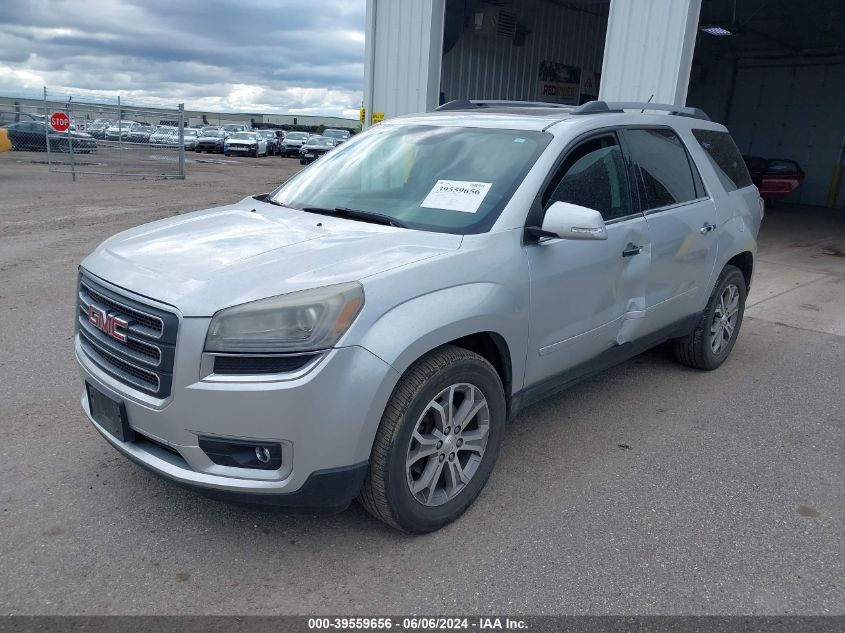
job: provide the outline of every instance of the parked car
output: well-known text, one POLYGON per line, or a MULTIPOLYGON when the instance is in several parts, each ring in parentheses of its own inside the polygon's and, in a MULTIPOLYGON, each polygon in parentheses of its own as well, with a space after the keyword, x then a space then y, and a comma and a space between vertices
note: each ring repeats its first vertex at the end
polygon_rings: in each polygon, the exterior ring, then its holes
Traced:
MULTIPOLYGON (((187 128, 183 130, 183 143, 186 150, 192 150, 196 149, 197 144, 199 136, 199 130, 192 128, 187 128)), ((178 129, 177 132, 178 135, 178 129)))
MULTIPOLYGON (((740 332, 764 208, 728 130, 694 109, 668 105, 591 102, 579 107, 488 106, 461 101, 441 107, 439 112, 386 119, 294 176, 270 194, 252 196, 226 206, 165 219, 118 234, 97 247, 79 267, 75 354, 85 380, 82 409, 105 441, 129 459, 170 480, 214 496, 326 511, 344 509, 356 496, 370 513, 392 526, 411 533, 431 532, 458 518, 479 495, 493 469, 508 421, 531 403, 667 340, 682 364, 709 371, 726 362, 740 332)), ((687 373, 678 372, 678 389, 695 390, 687 373)), ((507 513, 510 507, 488 499, 491 511, 507 513)))
POLYGON ((286 133, 282 146, 282 152, 283 156, 288 157, 292 156, 297 157, 299 156, 299 151, 309 136, 309 133, 293 131, 286 133))
POLYGON ((801 186, 805 178, 805 173, 796 161, 788 159, 767 159, 755 156, 743 156, 744 160, 751 175, 752 180, 760 192, 762 198, 769 201, 786 197, 801 186))
POLYGON ((43 121, 44 117, 33 113, 14 111, 2 110, 0 113, 0 127, 5 127, 13 123, 31 121, 43 121))
POLYGON ((260 134, 256 132, 247 132, 243 131, 231 134, 224 142, 224 153, 227 157, 233 154, 250 155, 255 157, 268 155, 268 144, 265 138, 260 134))
POLYGON ((112 125, 106 129, 104 137, 106 141, 112 141, 127 140, 130 135, 136 128, 143 127, 143 124, 133 121, 123 120, 112 123, 112 125))
POLYGON ((248 126, 244 124, 225 124, 221 126, 222 130, 228 134, 233 134, 237 132, 250 131, 248 126))
POLYGON ((322 136, 334 138, 338 145, 346 141, 350 138, 350 133, 348 130, 338 129, 327 129, 323 132, 322 136))
POLYGON ((154 133, 155 129, 153 126, 145 125, 140 125, 132 128, 126 139, 129 143, 149 143, 150 136, 154 133))
POLYGON ((299 150, 300 164, 308 164, 332 150, 337 144, 336 140, 332 138, 323 136, 315 136, 308 139, 299 150))
POLYGON ((258 132, 267 142, 267 154, 273 156, 280 153, 279 142, 276 133, 272 130, 263 130, 258 132))
POLYGON ((86 126, 85 132, 89 134, 94 138, 100 140, 104 140, 106 131, 112 124, 112 120, 101 118, 97 118, 86 126))
POLYGON ((207 128, 202 130, 197 140, 195 151, 202 152, 223 153, 224 149, 224 142, 227 137, 226 133, 220 129, 214 128, 207 128))
MULTIPOLYGON (((46 124, 38 121, 23 121, 6 126, 9 139, 14 150, 47 151, 46 124)), ((83 132, 57 132, 51 129, 49 150, 57 152, 68 152, 72 146, 73 152, 88 153, 96 151, 98 142, 88 134, 83 132)))
POLYGON ((174 147, 178 147, 179 142, 178 129, 170 126, 160 126, 149 136, 149 141, 150 145, 154 145, 174 147))

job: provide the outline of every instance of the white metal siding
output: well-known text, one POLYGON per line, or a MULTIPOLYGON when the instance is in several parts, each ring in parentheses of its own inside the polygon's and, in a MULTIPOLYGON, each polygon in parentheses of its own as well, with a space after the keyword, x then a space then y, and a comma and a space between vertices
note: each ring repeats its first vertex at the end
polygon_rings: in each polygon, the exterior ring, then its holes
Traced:
POLYGON ((365 80, 365 104, 368 124, 373 112, 383 112, 386 118, 399 115, 430 110, 437 106, 443 31, 444 0, 367 0, 367 32, 365 80))
POLYGON ((653 102, 677 104, 681 105, 685 103, 700 8, 701 0, 613 0, 610 6, 603 65, 600 97, 605 100, 646 101, 653 96, 653 102))
MULTIPOLYGON (((576 10, 542 0, 521 0, 503 8, 516 15, 518 23, 527 27, 525 45, 517 47, 512 44, 512 39, 485 32, 477 33, 471 23, 456 44, 443 58, 441 88, 447 101, 457 99, 504 99, 538 101, 538 72, 541 61, 558 62, 582 68, 582 81, 585 73, 597 73, 601 68, 607 18, 599 13, 601 6, 585 6, 583 10, 576 10)), ((488 20, 497 7, 482 4, 478 11, 486 9, 488 20)))

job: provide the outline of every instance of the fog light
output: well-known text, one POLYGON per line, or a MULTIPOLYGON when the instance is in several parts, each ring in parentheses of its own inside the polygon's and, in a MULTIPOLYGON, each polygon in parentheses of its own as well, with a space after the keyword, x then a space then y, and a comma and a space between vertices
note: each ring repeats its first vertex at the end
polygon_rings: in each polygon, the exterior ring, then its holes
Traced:
POLYGON ((260 442, 249 440, 241 440, 199 436, 199 446, 208 456, 213 463, 224 466, 268 470, 278 470, 282 464, 282 456, 281 445, 277 443, 260 442))

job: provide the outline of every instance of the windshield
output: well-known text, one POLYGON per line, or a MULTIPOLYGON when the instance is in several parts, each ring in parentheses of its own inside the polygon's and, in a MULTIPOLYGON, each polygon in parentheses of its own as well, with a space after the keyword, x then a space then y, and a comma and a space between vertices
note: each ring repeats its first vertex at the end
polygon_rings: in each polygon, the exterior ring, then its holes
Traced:
POLYGON ((174 128, 166 127, 161 127, 156 130, 156 134, 165 135, 172 135, 176 134, 176 130, 174 128))
POLYGON ((350 135, 347 132, 340 130, 329 129, 324 131, 323 135, 326 136, 337 139, 341 139, 345 138, 350 135))
POLYGON ((411 228, 452 233, 476 233, 488 230, 551 138, 548 134, 540 132, 478 128, 391 125, 380 125, 340 146, 281 186, 270 196, 274 202, 294 208, 315 207, 331 209, 342 207, 380 213, 396 219, 411 228))
POLYGON ((308 133, 296 132, 288 132, 286 135, 286 140, 303 140, 309 137, 308 133))
POLYGON ((185 129, 183 133, 184 136, 197 136, 198 134, 198 130, 194 129, 185 129))
POLYGON ((334 144, 332 139, 328 138, 316 138, 309 140, 309 145, 324 146, 331 146, 334 144))
POLYGON ((218 130, 211 129, 209 130, 205 130, 201 132, 202 137, 203 136, 210 137, 218 137, 222 136, 222 132, 218 130))
POLYGON ((255 134, 246 132, 239 132, 234 134, 229 138, 236 140, 255 140, 255 134))

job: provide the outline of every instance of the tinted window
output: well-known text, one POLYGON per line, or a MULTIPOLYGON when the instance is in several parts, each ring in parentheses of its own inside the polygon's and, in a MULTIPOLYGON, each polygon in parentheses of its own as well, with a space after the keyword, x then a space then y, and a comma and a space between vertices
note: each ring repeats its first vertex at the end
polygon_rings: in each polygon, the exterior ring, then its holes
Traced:
POLYGON ((605 221, 632 214, 628 184, 623 157, 616 136, 610 135, 589 140, 574 149, 566 158, 544 194, 542 202, 545 209, 555 202, 560 201, 571 203, 600 211, 605 221))
POLYGON ((699 197, 696 187, 694 172, 685 148, 676 134, 670 129, 634 129, 626 131, 632 157, 636 163, 644 198, 643 205, 644 210, 654 209, 690 201, 699 197))
POLYGON ((745 163, 730 135, 726 132, 696 129, 692 131, 694 136, 705 151, 721 183, 727 192, 752 185, 752 181, 745 163))

